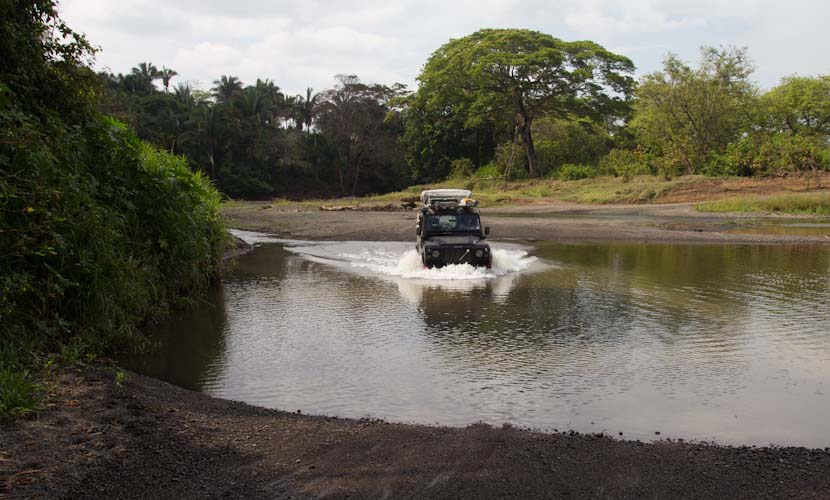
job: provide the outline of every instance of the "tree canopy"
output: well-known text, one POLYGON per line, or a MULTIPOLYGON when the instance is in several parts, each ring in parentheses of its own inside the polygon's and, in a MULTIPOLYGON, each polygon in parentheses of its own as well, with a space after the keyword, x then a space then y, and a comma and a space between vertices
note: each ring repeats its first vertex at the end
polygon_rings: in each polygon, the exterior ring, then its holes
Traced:
POLYGON ((781 84, 767 93, 764 97, 764 103, 767 107, 771 127, 793 133, 802 133, 814 135, 830 135, 830 76, 824 75, 816 77, 807 77, 795 76, 784 78, 781 84))
MULTIPOLYGON (((590 41, 567 42, 536 31, 517 29, 483 29, 463 38, 452 40, 434 52, 418 78, 421 87, 408 101, 407 117, 414 118, 408 124, 407 137, 410 147, 418 151, 411 158, 422 161, 437 161, 422 157, 426 147, 447 137, 464 135, 464 131, 505 133, 519 137, 525 153, 526 167, 531 175, 537 175, 536 154, 532 130, 533 121, 538 117, 548 115, 559 117, 587 117, 601 121, 626 117, 634 84, 632 76, 634 65, 629 59, 613 53, 590 41)), ((444 162, 451 158, 437 159, 444 162)))
POLYGON ((663 70, 644 76, 637 89, 635 111, 631 126, 639 142, 673 164, 666 169, 694 173, 703 167, 710 153, 723 153, 729 143, 735 140, 752 123, 757 89, 749 78, 753 70, 745 48, 719 49, 705 46, 701 51, 701 62, 697 68, 693 68, 671 53, 665 58, 663 70))

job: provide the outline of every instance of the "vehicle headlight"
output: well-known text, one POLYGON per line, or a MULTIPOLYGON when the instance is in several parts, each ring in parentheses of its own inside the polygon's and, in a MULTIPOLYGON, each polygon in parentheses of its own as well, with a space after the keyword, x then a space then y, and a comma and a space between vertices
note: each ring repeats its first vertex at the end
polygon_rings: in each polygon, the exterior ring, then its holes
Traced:
POLYGON ((482 249, 477 249, 475 252, 475 256, 478 258, 480 258, 484 256, 484 250, 482 249))
POLYGON ((438 258, 440 255, 440 254, 439 250, 432 250, 431 252, 431 256, 434 258, 438 258))

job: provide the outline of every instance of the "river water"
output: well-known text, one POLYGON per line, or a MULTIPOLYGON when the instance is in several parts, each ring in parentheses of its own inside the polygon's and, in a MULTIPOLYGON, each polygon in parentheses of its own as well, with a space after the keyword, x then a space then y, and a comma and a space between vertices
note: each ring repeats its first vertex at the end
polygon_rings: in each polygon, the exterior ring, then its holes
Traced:
POLYGON ((238 233, 259 246, 244 257, 204 304, 179 314, 151 334, 162 346, 155 352, 125 360, 138 371, 211 395, 289 411, 459 426, 481 421, 547 430, 601 432, 637 439, 679 438, 732 444, 830 446, 830 249, 816 246, 494 243, 494 270, 461 267, 421 270, 412 243, 345 242, 335 243, 281 241, 251 233, 238 233))

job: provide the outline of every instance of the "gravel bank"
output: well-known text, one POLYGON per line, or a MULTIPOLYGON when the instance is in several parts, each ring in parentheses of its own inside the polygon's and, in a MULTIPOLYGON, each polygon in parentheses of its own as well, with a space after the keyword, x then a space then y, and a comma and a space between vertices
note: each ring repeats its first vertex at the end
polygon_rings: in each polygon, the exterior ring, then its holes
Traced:
POLYGON ((799 448, 743 448, 666 441, 647 444, 597 435, 551 434, 479 425, 458 429, 309 416, 263 409, 191 392, 135 374, 119 387, 110 372, 66 373, 48 408, 36 417, 4 426, 0 434, 0 497, 72 499, 356 499, 371 498, 476 499, 503 498, 636 499, 714 498, 745 499, 773 498, 830 499, 830 451, 799 448))

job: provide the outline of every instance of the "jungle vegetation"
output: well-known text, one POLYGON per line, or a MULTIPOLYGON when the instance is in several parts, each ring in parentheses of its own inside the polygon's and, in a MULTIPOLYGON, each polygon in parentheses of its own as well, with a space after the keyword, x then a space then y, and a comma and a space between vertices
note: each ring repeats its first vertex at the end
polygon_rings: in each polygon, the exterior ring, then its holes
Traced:
POLYGON ((830 75, 785 77, 777 87, 764 92, 752 81, 753 67, 746 47, 703 47, 696 65, 668 53, 661 70, 634 80, 634 62, 589 41, 566 42, 543 33, 519 29, 484 29, 441 46, 429 58, 418 77, 418 90, 410 91, 400 84, 367 84, 354 75, 338 75, 335 88, 291 96, 282 92, 276 83, 266 79, 246 85, 234 76, 221 75, 207 91, 182 82, 172 84, 176 71, 142 62, 126 74, 99 74, 107 91, 100 108, 128 123, 142 139, 186 158, 191 170, 205 172, 222 192, 232 197, 280 197, 290 199, 353 196, 394 191, 415 184, 434 183, 449 177, 515 179, 555 177, 567 181, 608 174, 626 180, 645 173, 669 179, 685 175, 736 176, 775 176, 816 172, 830 168, 830 75))
POLYGON ((123 345, 135 345, 137 324, 162 314, 170 307, 199 295, 214 279, 221 259, 225 232, 219 210, 220 196, 210 180, 182 158, 142 141, 124 124, 98 112, 100 91, 99 78, 88 66, 94 51, 86 39, 59 20, 53 0, 0 1, 0 419, 23 415, 35 409, 38 381, 48 380, 49 369, 64 364, 86 363, 123 345))

